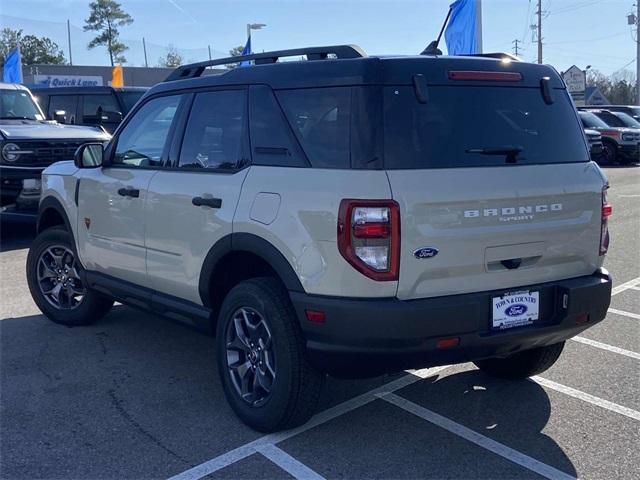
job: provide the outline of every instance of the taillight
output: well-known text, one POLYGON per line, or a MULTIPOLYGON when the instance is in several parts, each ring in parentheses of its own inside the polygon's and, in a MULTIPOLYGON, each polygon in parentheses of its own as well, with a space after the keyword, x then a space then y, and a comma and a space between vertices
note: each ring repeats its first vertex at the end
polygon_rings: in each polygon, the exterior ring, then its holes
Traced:
POLYGON ((608 203, 607 194, 608 184, 602 189, 602 199, 601 222, 601 230, 600 241, 599 254, 603 255, 607 253, 609 245, 610 237, 608 229, 608 218, 612 213, 612 206, 608 203))
POLYGON ((399 206, 394 200, 366 200, 346 199, 341 201, 338 218, 338 248, 342 256, 355 268, 368 277, 380 281, 391 281, 398 280, 400 252, 400 229, 399 206))

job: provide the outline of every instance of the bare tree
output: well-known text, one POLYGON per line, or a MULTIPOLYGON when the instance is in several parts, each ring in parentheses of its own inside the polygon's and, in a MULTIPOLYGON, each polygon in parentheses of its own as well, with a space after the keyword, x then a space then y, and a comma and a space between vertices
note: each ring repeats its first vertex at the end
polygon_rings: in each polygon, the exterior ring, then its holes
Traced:
POLYGON ((164 56, 159 58, 158 62, 158 66, 163 67, 177 67, 184 63, 182 55, 178 51, 175 46, 169 45, 167 48, 164 56))

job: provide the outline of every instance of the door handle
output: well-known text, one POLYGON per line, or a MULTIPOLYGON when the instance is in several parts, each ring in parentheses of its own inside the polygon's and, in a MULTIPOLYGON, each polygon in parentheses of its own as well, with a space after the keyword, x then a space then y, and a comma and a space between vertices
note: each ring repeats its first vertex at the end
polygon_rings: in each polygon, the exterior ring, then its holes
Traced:
POLYGON ((202 206, 208 206, 212 208, 221 208, 222 203, 222 199, 218 198, 205 198, 198 196, 192 198, 192 204, 199 207, 202 206))
POLYGON ((140 193, 139 189, 135 189, 131 187, 125 187, 127 188, 122 188, 118 189, 118 194, 122 196, 136 198, 138 198, 140 193))

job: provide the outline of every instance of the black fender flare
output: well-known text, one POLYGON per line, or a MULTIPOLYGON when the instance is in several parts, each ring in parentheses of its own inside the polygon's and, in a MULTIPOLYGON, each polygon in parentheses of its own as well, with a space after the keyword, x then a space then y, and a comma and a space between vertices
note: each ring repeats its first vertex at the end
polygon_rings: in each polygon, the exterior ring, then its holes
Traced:
POLYGON ((42 221, 46 212, 50 210, 55 210, 61 217, 69 234, 73 237, 73 231, 67 213, 62 204, 57 198, 49 196, 45 198, 39 203, 36 232, 41 233, 43 229, 42 221))
POLYGON ((199 294, 204 305, 211 308, 211 300, 210 283, 218 264, 228 253, 244 251, 258 256, 268 263, 280 278, 287 290, 304 293, 305 291, 294 269, 281 252, 270 242, 256 235, 242 232, 227 234, 217 241, 210 249, 204 261, 199 280, 199 294))

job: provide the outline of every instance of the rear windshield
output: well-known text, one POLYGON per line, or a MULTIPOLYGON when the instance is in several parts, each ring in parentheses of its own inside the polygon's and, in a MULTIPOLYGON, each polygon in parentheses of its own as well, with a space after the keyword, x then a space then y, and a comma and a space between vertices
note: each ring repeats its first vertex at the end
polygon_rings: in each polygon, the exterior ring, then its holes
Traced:
POLYGON ((454 167, 497 166, 507 163, 528 164, 545 164, 589 161, 589 153, 574 109, 565 91, 553 91, 554 103, 545 104, 540 89, 519 87, 429 86, 427 103, 418 103, 413 87, 384 87, 384 165, 389 169, 447 168, 454 167))

